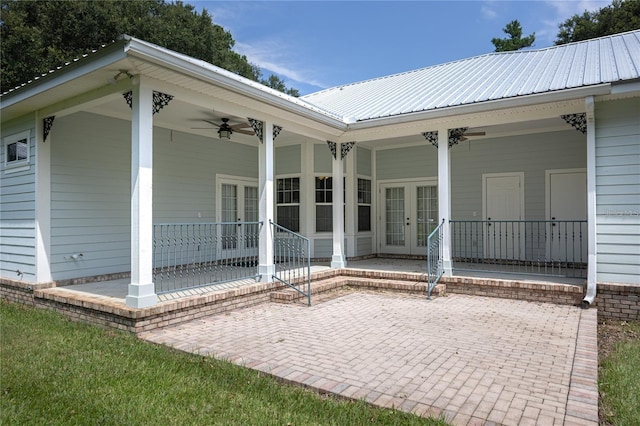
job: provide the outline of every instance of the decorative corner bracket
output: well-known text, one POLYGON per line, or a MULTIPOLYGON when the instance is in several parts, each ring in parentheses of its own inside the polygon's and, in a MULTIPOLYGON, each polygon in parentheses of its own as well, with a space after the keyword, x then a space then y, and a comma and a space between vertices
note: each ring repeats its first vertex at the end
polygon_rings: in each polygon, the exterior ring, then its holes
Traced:
POLYGON ((561 118, 565 120, 569 124, 582 133, 586 135, 587 129, 587 124, 586 113, 578 113, 576 114, 572 114, 562 115, 561 118))
POLYGON ((438 146, 438 131, 431 131, 427 132, 423 132, 422 134, 429 143, 430 143, 437 148, 438 146))
MULTIPOLYGON (((263 132, 263 122, 249 117, 247 117, 248 122, 261 143, 265 142, 264 141, 263 132)), ((282 130, 282 126, 273 125, 273 140, 275 140, 282 130)))
POLYGON ((248 117, 248 121, 255 134, 261 143, 265 142, 264 141, 263 134, 263 122, 259 120, 258 120, 248 117))
POLYGON ((337 157, 337 148, 336 150, 337 145, 336 143, 331 141, 327 141, 328 146, 334 159, 338 158, 337 157))
POLYGON ((353 147, 354 146, 356 142, 347 142, 345 143, 341 143, 341 159, 344 159, 353 147))
POLYGON ((51 116, 43 119, 43 143, 45 142, 52 127, 55 117, 56 116, 51 116))
MULTIPOLYGON (((175 97, 161 92, 153 91, 153 103, 152 107, 153 109, 153 114, 157 113, 162 109, 169 104, 169 102, 175 97)), ((123 96, 129 107, 132 108, 132 102, 133 98, 132 91, 129 91, 125 93, 124 92, 123 96)))
POLYGON ((459 128, 449 129, 448 132, 448 147, 450 148, 454 145, 458 144, 463 138, 464 135, 468 129, 468 127, 463 127, 465 128, 459 128))

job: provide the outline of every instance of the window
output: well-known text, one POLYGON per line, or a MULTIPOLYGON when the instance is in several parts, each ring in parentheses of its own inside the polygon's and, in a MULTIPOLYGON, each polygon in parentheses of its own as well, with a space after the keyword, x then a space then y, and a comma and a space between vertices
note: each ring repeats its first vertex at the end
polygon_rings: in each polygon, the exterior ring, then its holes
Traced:
POLYGON ((358 186, 357 190, 358 210, 358 231, 371 231, 371 180, 365 179, 357 179, 358 186))
POLYGON ((277 220, 278 224, 294 232, 299 232, 300 228, 299 210, 300 210, 300 177, 290 177, 277 179, 276 200, 277 205, 276 210, 277 220))
MULTIPOLYGON (((316 212, 316 232, 332 232, 333 228, 332 206, 333 202, 332 189, 332 177, 321 176, 315 178, 315 190, 316 212)), ((345 189, 345 180, 343 180, 343 192, 345 189)))
POLYGON ((30 131, 26 131, 13 135, 7 136, 5 139, 5 168, 11 168, 23 165, 28 165, 30 160, 29 155, 29 145, 30 131))
POLYGON ((316 232, 332 232, 332 177, 315 177, 315 190, 316 212, 316 232))

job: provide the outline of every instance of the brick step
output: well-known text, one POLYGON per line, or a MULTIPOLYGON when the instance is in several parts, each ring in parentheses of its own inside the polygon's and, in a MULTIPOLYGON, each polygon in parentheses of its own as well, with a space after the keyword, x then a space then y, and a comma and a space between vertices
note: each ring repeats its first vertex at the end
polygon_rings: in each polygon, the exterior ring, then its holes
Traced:
MULTIPOLYGON (((312 304, 313 302, 313 296, 333 291, 344 289, 347 287, 360 289, 397 292, 408 294, 427 295, 427 284, 423 281, 413 281, 393 279, 373 278, 338 276, 328 278, 311 281, 312 304)), ((285 303, 291 303, 301 299, 305 296, 291 288, 285 288, 270 293, 270 299, 272 302, 285 303)), ((434 288, 431 294, 432 297, 442 296, 446 290, 446 285, 441 283, 434 288)))

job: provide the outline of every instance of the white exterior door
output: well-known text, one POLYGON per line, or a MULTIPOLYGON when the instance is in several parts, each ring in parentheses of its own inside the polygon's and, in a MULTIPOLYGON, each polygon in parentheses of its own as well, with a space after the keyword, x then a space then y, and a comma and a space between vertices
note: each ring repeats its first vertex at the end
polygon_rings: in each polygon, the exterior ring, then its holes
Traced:
POLYGON ((525 255, 524 250, 524 239, 517 238, 524 230, 524 225, 513 221, 520 221, 524 219, 524 173, 514 173, 512 174, 483 174, 483 191, 484 195, 483 206, 485 223, 484 228, 484 247, 485 257, 489 259, 523 259, 525 255))
POLYGON ((258 224, 246 225, 241 222, 255 222, 259 221, 258 204, 258 189, 255 181, 237 179, 221 178, 218 184, 218 221, 222 223, 219 232, 219 248, 223 258, 257 255, 258 241, 258 224))
POLYGON ((556 221, 575 221, 587 219, 587 178, 585 169, 575 169, 573 170, 557 170, 547 171, 547 179, 548 205, 547 220, 552 221, 550 233, 551 239, 548 244, 548 251, 550 260, 560 257, 569 261, 587 263, 587 231, 586 226, 573 222, 552 222, 556 221))
POLYGON ((426 241, 429 234, 438 224, 437 186, 433 183, 421 181, 422 182, 409 182, 385 183, 380 185, 380 194, 382 198, 379 218, 382 232, 380 242, 380 253, 415 255, 426 255, 426 241))

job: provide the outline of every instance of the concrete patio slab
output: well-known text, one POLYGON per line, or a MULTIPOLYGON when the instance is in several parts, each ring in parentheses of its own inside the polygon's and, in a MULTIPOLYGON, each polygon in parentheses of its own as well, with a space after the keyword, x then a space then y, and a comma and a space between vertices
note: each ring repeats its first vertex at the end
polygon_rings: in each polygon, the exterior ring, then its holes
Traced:
POLYGON ((455 425, 480 424, 522 425, 597 424, 597 378, 596 311, 569 306, 462 295, 453 295, 428 301, 423 297, 381 293, 352 292, 310 307, 267 303, 139 334, 141 338, 185 351, 221 358, 274 376, 282 380, 343 397, 362 400, 384 407, 392 407, 422 415, 443 415, 455 425))

